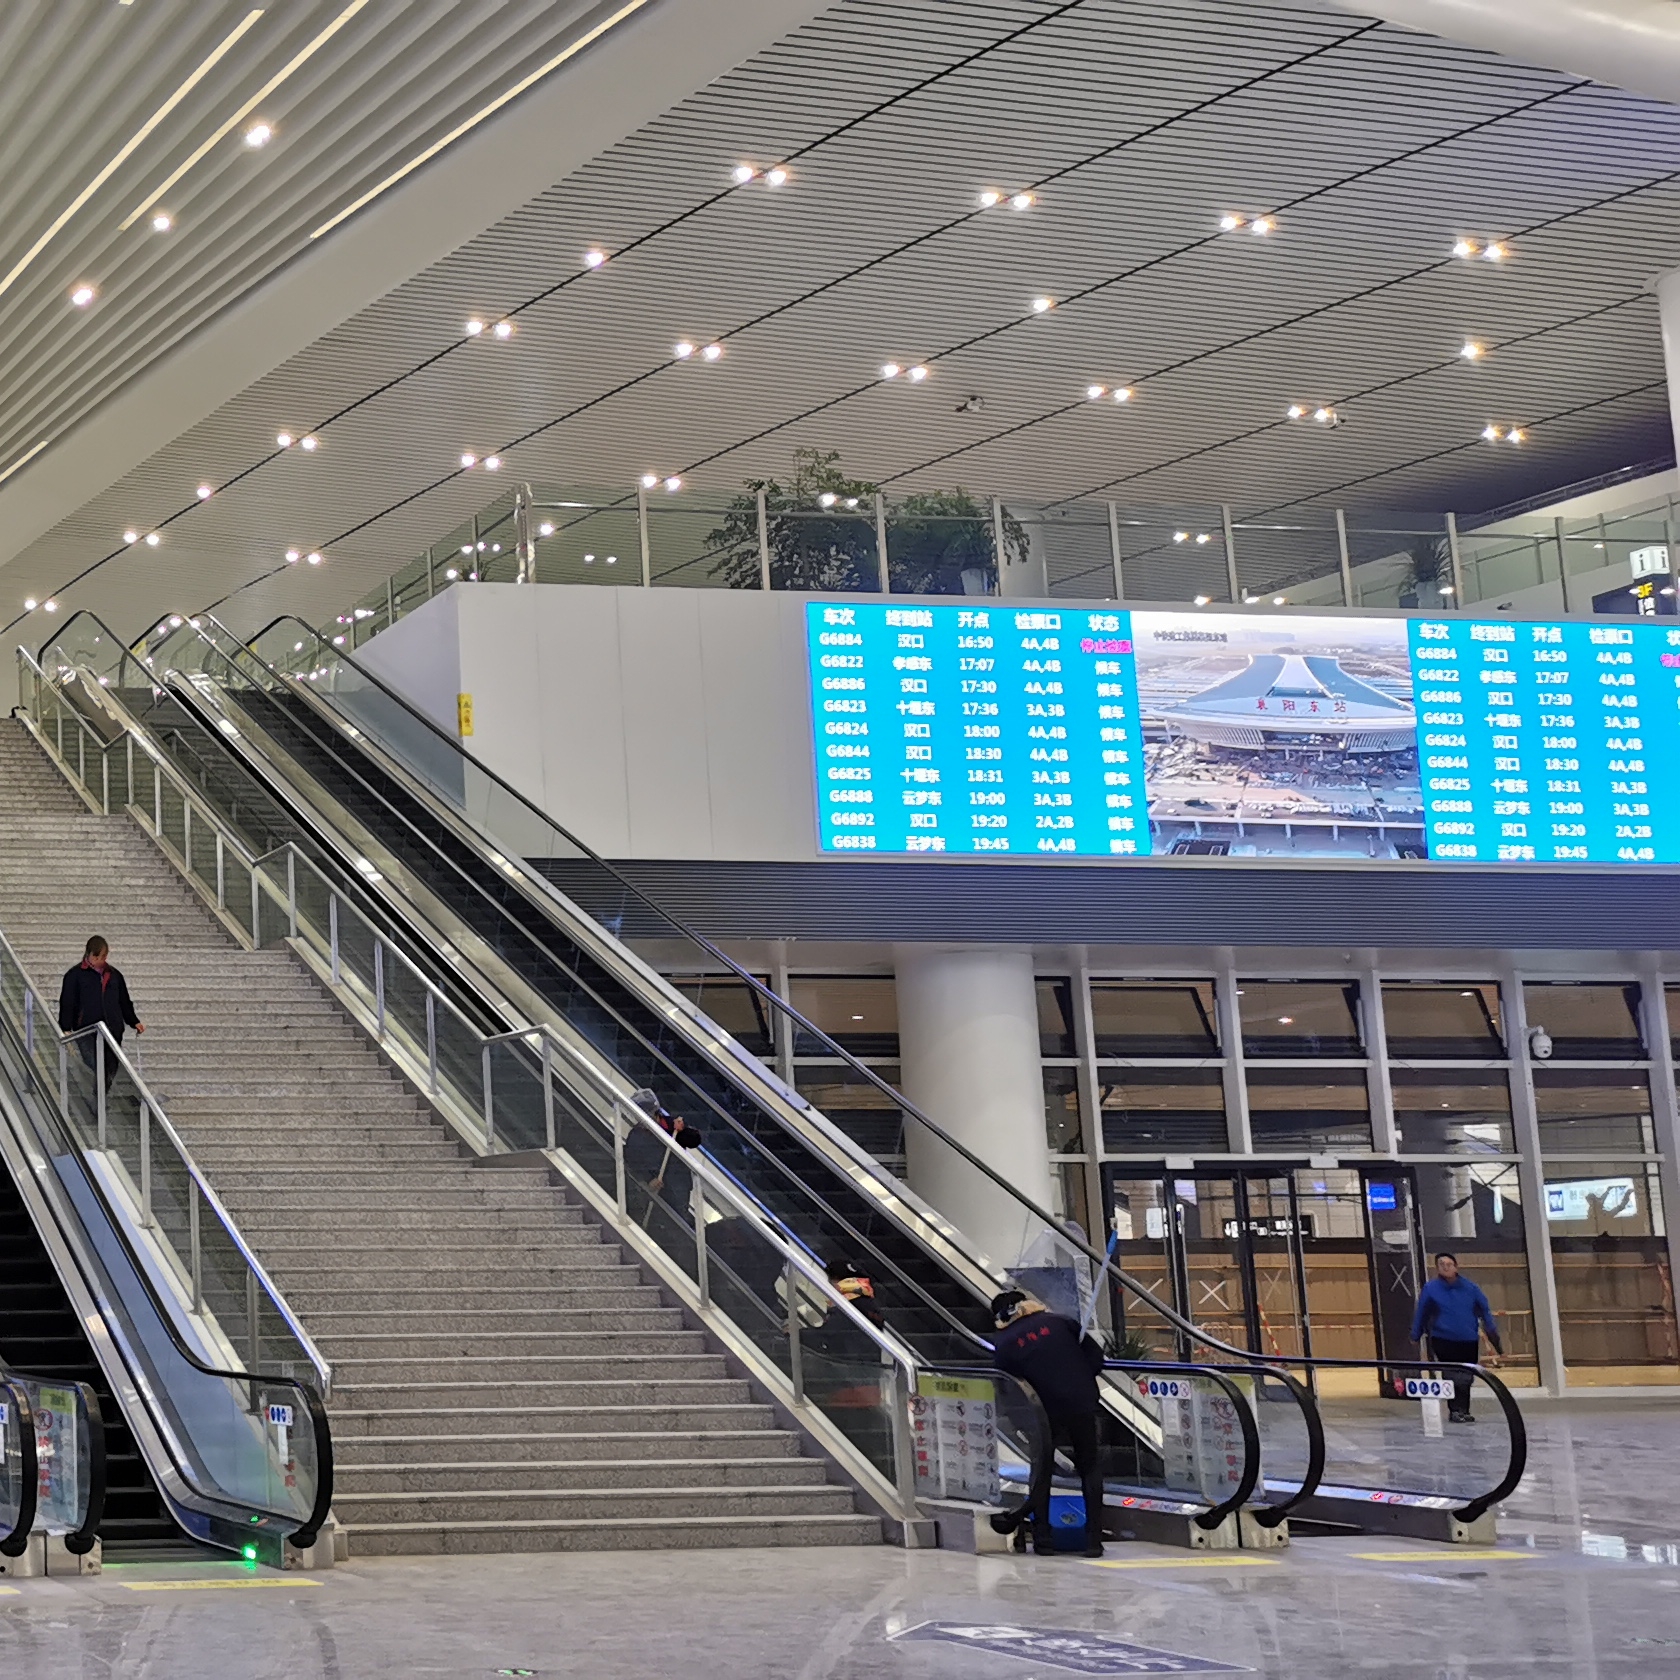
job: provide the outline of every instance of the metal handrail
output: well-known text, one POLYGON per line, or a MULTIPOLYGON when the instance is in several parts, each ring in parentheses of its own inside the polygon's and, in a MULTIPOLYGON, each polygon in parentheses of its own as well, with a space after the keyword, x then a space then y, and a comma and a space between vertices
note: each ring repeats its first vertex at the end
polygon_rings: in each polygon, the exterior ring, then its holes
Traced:
POLYGON ((62 1543, 72 1555, 87 1555, 96 1543, 107 1493, 107 1458, 104 1413, 94 1388, 79 1380, 47 1377, 11 1368, 0 1359, 0 1388, 21 1401, 23 1438, 31 1467, 27 1474, 29 1521, 20 1520, 6 1540, 0 1540, 0 1555, 20 1556, 39 1508, 39 1463, 31 1401, 21 1381, 75 1391, 79 1399, 86 1424, 88 1460, 81 1521, 77 1528, 62 1536, 62 1543))

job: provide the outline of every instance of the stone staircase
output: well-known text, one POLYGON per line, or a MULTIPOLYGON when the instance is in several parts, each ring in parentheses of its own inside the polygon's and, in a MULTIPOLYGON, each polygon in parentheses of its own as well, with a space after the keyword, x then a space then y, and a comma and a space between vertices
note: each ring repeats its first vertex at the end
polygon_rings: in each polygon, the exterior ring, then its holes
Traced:
POLYGON ((18 722, 0 719, 0 925, 39 985, 53 985, 96 931, 108 940, 148 1030, 138 1044, 144 1074, 241 1229, 335 1369, 329 1410, 337 1465, 336 1513, 355 1555, 877 1543, 881 1527, 750 1391, 581 1203, 540 1169, 480 1169, 289 950, 242 951, 133 820, 90 813, 18 722))

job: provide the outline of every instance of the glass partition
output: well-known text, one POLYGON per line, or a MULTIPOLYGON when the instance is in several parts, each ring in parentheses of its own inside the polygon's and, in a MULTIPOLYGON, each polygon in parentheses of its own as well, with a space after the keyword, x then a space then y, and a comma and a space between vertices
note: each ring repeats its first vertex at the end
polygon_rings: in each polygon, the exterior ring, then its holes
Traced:
POLYGON ((1654 1149, 1650 1087, 1646 1074, 1636 1070, 1535 1066, 1533 1080, 1542 1152, 1585 1151, 1648 1153, 1654 1149))
POLYGON ((1639 1020, 1640 987, 1636 984, 1565 983, 1525 981, 1524 1004, 1531 1031, 1542 1027, 1552 1040, 1552 1060, 1640 1060, 1645 1054, 1639 1020))
POLYGON ((1513 1153, 1515 1149, 1508 1075, 1502 1070, 1443 1068, 1412 1068, 1391 1065, 1389 1072, 1397 1135, 1397 1148, 1404 1154, 1464 1153, 1469 1154, 1513 1153))
POLYGON ((1245 1057, 1295 1057, 1304 1056, 1357 1057, 1363 1054, 1358 1005, 1358 985, 1353 982, 1274 982, 1244 979, 1238 982, 1237 994, 1245 1057))
POLYGON ((1118 1057, 1217 1056, 1220 1052, 1213 984, 1209 981, 1159 982, 1116 980, 1092 980, 1090 989, 1096 1055, 1118 1057))
POLYGON ((1497 982, 1449 983, 1383 982, 1382 999, 1387 1046, 1391 1058, 1466 1059, 1500 1060, 1506 1055, 1497 982))
POLYGON ((1109 1154, 1224 1152, 1228 1145, 1223 1074, 1219 1068, 1103 1067, 1098 1070, 1098 1089, 1104 1150, 1109 1154))
POLYGON ((1278 1067, 1250 1066, 1246 1071, 1251 1135, 1256 1153, 1313 1151, 1368 1150, 1372 1147, 1367 1078, 1363 1069, 1318 1066, 1278 1067))

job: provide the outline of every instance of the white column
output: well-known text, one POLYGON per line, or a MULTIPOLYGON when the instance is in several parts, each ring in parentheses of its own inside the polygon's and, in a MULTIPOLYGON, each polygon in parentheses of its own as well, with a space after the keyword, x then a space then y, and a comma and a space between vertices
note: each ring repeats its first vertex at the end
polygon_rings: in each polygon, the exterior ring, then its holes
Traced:
MULTIPOLYGON (((917 944, 894 946, 903 1089, 911 1102, 1031 1202, 1048 1210, 1052 1198, 1032 954, 1027 946, 917 944)), ((998 1267, 1012 1267, 1040 1228, 1011 1196, 947 1146, 912 1125, 906 1144, 910 1186, 950 1220, 998 1267)))
POLYGON ((1676 439, 1680 439, 1680 269, 1668 270, 1657 278, 1656 287, 1672 429, 1676 439))

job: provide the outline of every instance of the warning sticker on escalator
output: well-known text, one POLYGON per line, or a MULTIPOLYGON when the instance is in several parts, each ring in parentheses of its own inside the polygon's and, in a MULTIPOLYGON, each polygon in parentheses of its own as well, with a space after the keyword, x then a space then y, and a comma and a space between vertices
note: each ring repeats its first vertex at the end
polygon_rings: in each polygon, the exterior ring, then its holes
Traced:
POLYGON ((1109 1635, 1074 1630, 987 1623, 939 1621, 919 1624, 889 1636, 898 1641, 935 1641, 1024 1660, 1077 1673, 1095 1675, 1162 1675, 1255 1672, 1247 1666, 1154 1649, 1109 1635))

